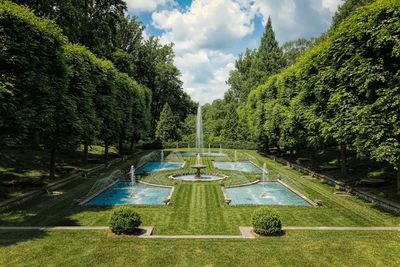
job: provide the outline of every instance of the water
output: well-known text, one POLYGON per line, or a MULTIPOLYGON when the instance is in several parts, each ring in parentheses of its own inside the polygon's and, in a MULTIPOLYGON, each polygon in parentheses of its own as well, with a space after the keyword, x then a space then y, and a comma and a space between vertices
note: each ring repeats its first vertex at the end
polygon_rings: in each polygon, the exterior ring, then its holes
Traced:
POLYGON ((225 191, 227 195, 231 200, 230 204, 233 205, 251 204, 258 205, 283 205, 306 206, 310 206, 310 204, 304 199, 279 182, 274 181, 272 182, 264 182, 251 185, 233 188, 226 188, 225 191))
POLYGON ((114 205, 133 204, 152 205, 159 204, 163 204, 165 199, 170 195, 172 189, 164 187, 158 187, 141 184, 137 184, 133 189, 133 192, 129 181, 122 181, 118 182, 95 197, 85 204, 88 205, 114 205), (132 192, 135 197, 131 197, 132 192))
POLYGON ((118 179, 123 179, 125 178, 123 172, 120 170, 115 170, 108 176, 98 180, 99 181, 96 181, 89 191, 87 195, 87 197, 88 197, 99 191, 108 186, 115 181, 120 180, 118 179))
MULTIPOLYGON (((200 154, 201 156, 206 157, 226 157, 227 155, 228 154, 222 153, 217 153, 213 152, 207 153, 209 152, 203 152, 205 153, 200 153, 200 154)), ((180 152, 181 156, 186 157, 196 157, 199 153, 195 152, 180 152)))
POLYGON ((163 162, 164 162, 164 152, 165 151, 161 150, 160 155, 160 161, 163 162))
POLYGON ((196 148, 198 153, 202 153, 204 152, 203 139, 203 134, 202 117, 201 106, 199 105, 197 113, 196 124, 196 148))
POLYGON ((238 161, 237 156, 237 150, 234 150, 234 161, 237 162, 238 161))
POLYGON ((131 194, 133 197, 134 193, 134 185, 136 184, 135 173, 135 169, 134 165, 131 165, 130 172, 129 171, 131 183, 131 194))
POLYGON ((184 162, 164 162, 156 161, 154 162, 148 162, 141 166, 136 169, 136 173, 139 174, 154 172, 159 171, 174 170, 182 168, 184 166, 184 162))
POLYGON ((180 175, 174 176, 174 179, 189 181, 214 181, 223 179, 224 178, 220 176, 203 174, 202 173, 201 178, 196 178, 196 175, 194 174, 188 174, 186 175, 180 175))
POLYGON ((210 155, 211 151, 211 144, 209 144, 208 147, 208 152, 210 155))
POLYGON ((263 172, 260 168, 249 161, 235 162, 222 162, 214 161, 213 163, 215 168, 225 170, 233 171, 237 171, 253 173, 257 173, 261 174, 263 172))

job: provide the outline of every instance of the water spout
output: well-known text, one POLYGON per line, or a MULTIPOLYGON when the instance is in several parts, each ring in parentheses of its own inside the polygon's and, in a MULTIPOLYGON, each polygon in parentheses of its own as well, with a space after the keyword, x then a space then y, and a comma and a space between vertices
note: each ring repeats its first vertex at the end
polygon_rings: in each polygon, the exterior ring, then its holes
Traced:
POLYGON ((131 197, 135 197, 134 190, 134 185, 136 184, 135 175, 135 169, 134 165, 131 165, 129 175, 130 175, 131 183, 131 197))
POLYGON ((201 106, 199 105, 197 113, 196 126, 196 148, 198 153, 202 153, 204 152, 203 141, 203 134, 202 117, 201 106))
POLYGON ((219 154, 223 155, 222 154, 222 145, 220 144, 219 154))
POLYGON ((160 155, 160 161, 163 162, 164 162, 164 152, 165 151, 161 150, 160 155))
POLYGON ((238 161, 237 156, 237 150, 234 150, 234 162, 237 162, 238 161))
POLYGON ((211 154, 211 146, 209 142, 209 146, 208 153, 211 154))

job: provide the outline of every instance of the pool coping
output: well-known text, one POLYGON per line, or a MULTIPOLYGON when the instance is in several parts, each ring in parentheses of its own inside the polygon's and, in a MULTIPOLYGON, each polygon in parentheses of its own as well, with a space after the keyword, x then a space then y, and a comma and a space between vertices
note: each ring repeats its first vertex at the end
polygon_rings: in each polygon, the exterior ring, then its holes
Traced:
MULTIPOLYGON (((311 200, 303 194, 301 193, 297 190, 283 182, 282 180, 278 179, 273 179, 275 180, 264 181, 267 182, 278 182, 297 195, 311 205, 311 206, 315 207, 319 206, 315 202, 311 200)), ((221 189, 223 193, 224 197, 224 201, 229 205, 230 205, 231 200, 225 190, 227 188, 236 188, 240 187, 249 186, 261 182, 258 178, 257 180, 249 183, 239 185, 224 187, 226 186, 221 186, 221 189)), ((265 204, 261 204, 258 206, 273 206, 275 205, 265 204)), ((234 206, 243 205, 248 205, 246 204, 237 204, 234 206)), ((292 205, 280 205, 283 206, 294 206, 292 205)))
MULTIPOLYGON (((82 206, 86 204, 91 200, 99 195, 108 189, 112 186, 119 182, 123 182, 125 181, 129 182, 129 180, 116 180, 107 186, 101 189, 82 201, 77 204, 81 206, 82 206)), ((153 184, 141 181, 140 179, 139 181, 136 181, 139 183, 151 186, 169 188, 171 188, 171 191, 168 197, 163 201, 165 205, 168 205, 171 199, 175 188, 174 186, 160 185, 153 184)), ((146 204, 135 204, 138 205, 148 205, 146 204)), ((131 205, 129 204, 120 204, 123 205, 131 205)), ((112 206, 116 206, 114 205, 109 205, 112 206)))
POLYGON ((204 179, 198 178, 200 179, 186 180, 176 178, 177 176, 194 175, 194 173, 176 173, 178 174, 173 174, 167 177, 170 179, 178 181, 193 182, 210 182, 221 181, 226 179, 230 177, 229 176, 224 174, 220 174, 210 173, 212 174, 206 173, 202 173, 205 175, 209 175, 218 176, 222 178, 214 179, 204 179))

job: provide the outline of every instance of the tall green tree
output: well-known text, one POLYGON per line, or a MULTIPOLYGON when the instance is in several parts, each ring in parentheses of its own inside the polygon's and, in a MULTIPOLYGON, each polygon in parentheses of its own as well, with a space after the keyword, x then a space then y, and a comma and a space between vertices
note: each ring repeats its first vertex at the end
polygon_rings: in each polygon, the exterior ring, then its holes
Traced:
POLYGON ((157 122, 156 137, 159 140, 163 142, 167 142, 176 141, 179 139, 179 130, 178 119, 173 113, 168 103, 167 102, 164 106, 160 115, 159 121, 157 122))

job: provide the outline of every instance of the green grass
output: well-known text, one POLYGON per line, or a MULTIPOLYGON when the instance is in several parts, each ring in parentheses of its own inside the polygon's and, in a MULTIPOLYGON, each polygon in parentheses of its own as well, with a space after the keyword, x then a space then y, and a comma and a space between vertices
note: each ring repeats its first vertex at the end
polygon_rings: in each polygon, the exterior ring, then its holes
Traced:
POLYGON ((254 240, 195 240, 175 239, 171 240, 153 239, 107 238, 105 232, 53 231, 48 232, 28 231, 19 232, 2 232, 0 236, 0 266, 143 266, 290 266, 400 266, 400 259, 399 232, 329 232, 289 231, 286 236, 254 240))
MULTIPOLYGON (((43 187, 48 182, 52 182, 48 177, 49 160, 50 152, 47 150, 38 150, 23 148, 0 148, 0 201, 8 199, 22 194, 31 190, 43 187)), ((59 152, 57 164, 88 168, 95 166, 95 164, 90 163, 86 166, 81 166, 82 150, 82 146, 75 151, 63 152, 59 152)), ((100 146, 94 145, 89 148, 89 158, 100 157, 104 152, 104 148, 100 146)), ((56 179, 62 178, 70 173, 62 173, 57 170, 56 173, 56 179)), ((111 156, 115 156, 117 151, 115 147, 111 147, 110 152, 111 156)))
MULTIPOLYGON (((238 226, 250 225, 250 218, 252 213, 257 206, 228 206, 223 201, 223 196, 218 182, 177 182, 171 205, 167 206, 135 206, 143 218, 143 225, 150 225, 155 226, 155 233, 168 235, 181 234, 239 234, 238 226)), ((323 203, 323 207, 276 206, 274 207, 280 215, 285 226, 400 226, 400 217, 376 209, 372 204, 364 202, 355 197, 342 197, 334 194, 335 189, 309 177, 302 176, 297 172, 257 155, 254 151, 242 151, 250 154, 255 160, 266 163, 272 177, 279 177, 312 199, 320 199, 323 203)), ((0 225, 37 225, 41 226, 52 225, 107 225, 112 207, 99 207, 79 206, 75 204, 76 200, 85 197, 95 181, 102 176, 101 175, 85 180, 81 180, 69 185, 62 190, 64 194, 55 197, 43 196, 12 210, 0 214, 0 225)), ((133 161, 125 161, 122 165, 109 169, 104 175, 117 168, 127 168, 133 161)), ((135 159, 139 160, 140 156, 135 159)))
MULTIPOLYGON (((210 240, 106 238, 106 231, 85 232, 75 231, 0 231, 0 266, 29 266, 33 264, 39 266, 117 266, 133 264, 139 266, 253 266, 273 265, 294 266, 399 266, 399 248, 400 232, 348 231, 344 232, 302 231, 288 231, 285 236, 253 240, 236 239, 210 240)), ((250 225, 251 214, 258 206, 229 206, 224 203, 221 188, 218 182, 185 182, 179 181, 176 185, 171 204, 167 206, 136 206, 137 211, 142 215, 143 225, 151 225, 155 227, 155 234, 166 235, 239 235, 238 227, 250 225)), ((334 188, 263 157, 252 151, 240 151, 241 160, 251 160, 260 166, 265 162, 268 168, 270 178, 280 178, 312 199, 320 199, 323 203, 322 207, 279 206, 272 207, 280 214, 284 226, 400 226, 400 217, 377 209, 372 204, 364 202, 355 197, 341 197, 334 194, 334 188)), ((0 225, 20 226, 25 225, 49 226, 56 225, 107 225, 113 207, 93 207, 76 205, 77 200, 84 198, 94 183, 116 169, 127 171, 132 163, 136 164, 147 151, 131 159, 120 163, 94 176, 71 183, 60 190, 63 194, 51 197, 43 196, 8 211, 0 213, 0 225)), ((145 177, 153 177, 153 182, 162 183, 173 182, 165 177, 168 171, 145 177)), ((209 171, 214 171, 210 159, 204 158, 209 171)), ((193 163, 194 158, 188 158, 189 164, 193 163)))

